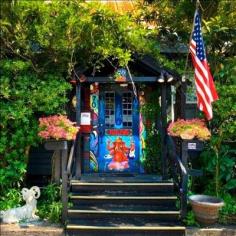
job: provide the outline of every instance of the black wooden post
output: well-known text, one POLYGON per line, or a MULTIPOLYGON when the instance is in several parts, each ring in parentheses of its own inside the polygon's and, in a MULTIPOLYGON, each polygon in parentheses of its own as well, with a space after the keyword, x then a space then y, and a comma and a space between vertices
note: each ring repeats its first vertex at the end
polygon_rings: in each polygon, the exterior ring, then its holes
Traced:
POLYGON ((187 171, 188 171, 188 141, 182 140, 181 145, 181 156, 182 162, 187 171))
POLYGON ((185 80, 184 82, 182 78, 181 84, 181 88, 180 92, 181 90, 180 97, 180 115, 182 119, 185 119, 186 117, 186 99, 187 85, 185 80))
POLYGON ((60 152, 59 150, 55 150, 53 157, 53 161, 52 159, 53 165, 53 171, 52 176, 53 174, 52 178, 53 182, 54 182, 59 185, 60 184, 61 170, 61 159, 60 152))
POLYGON ((63 207, 62 210, 62 222, 65 223, 66 218, 67 220, 68 203, 68 188, 67 190, 68 181, 67 166, 68 152, 67 148, 66 150, 61 150, 62 169, 61 171, 62 173, 62 194, 61 198, 63 207))
POLYGON ((62 176, 63 172, 60 170, 62 170, 61 161, 62 163, 61 156, 61 150, 67 150, 68 147, 67 142, 66 140, 47 140, 44 145, 46 150, 52 150, 54 151, 53 158, 54 166, 52 172, 52 179, 56 184, 60 184, 60 179, 62 176))
MULTIPOLYGON (((187 211, 187 202, 188 180, 188 175, 189 174, 182 176, 183 180, 182 178, 181 195, 181 216, 183 219, 186 215, 187 211)), ((181 160, 187 172, 188 173, 188 147, 187 142, 185 140, 181 140, 181 160)))
POLYGON ((64 223, 67 217, 68 203, 68 187, 67 189, 68 181, 67 167, 68 151, 68 144, 66 140, 50 140, 45 142, 45 148, 48 150, 52 150, 56 151, 60 154, 59 156, 61 164, 62 186, 61 200, 63 205, 62 212, 62 222, 64 223))
POLYGON ((162 168, 162 175, 163 179, 166 179, 167 177, 167 165, 166 161, 167 155, 166 134, 167 122, 167 103, 166 98, 167 88, 167 84, 165 83, 164 82, 161 86, 161 150, 162 168))
MULTIPOLYGON (((82 178, 81 177, 81 133, 79 132, 77 139, 76 151, 75 166, 75 177, 78 179, 82 178)), ((81 122, 81 85, 79 82, 76 87, 76 121, 78 126, 80 126, 81 122)))

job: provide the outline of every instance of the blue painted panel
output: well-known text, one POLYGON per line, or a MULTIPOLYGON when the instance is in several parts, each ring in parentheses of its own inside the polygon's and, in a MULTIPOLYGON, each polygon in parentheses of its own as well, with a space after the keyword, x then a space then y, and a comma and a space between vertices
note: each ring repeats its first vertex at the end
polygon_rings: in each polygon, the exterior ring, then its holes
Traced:
POLYGON ((122 96, 120 94, 116 93, 115 98, 115 128, 118 129, 123 128, 122 115, 122 96))
POLYGON ((105 107, 104 94, 100 90, 99 111, 99 141, 98 164, 98 172, 127 172, 138 173, 140 169, 139 164, 140 145, 139 142, 139 104, 137 100, 133 98, 132 106, 133 110, 132 117, 132 121, 133 125, 131 129, 123 128, 122 111, 122 91, 116 91, 115 98, 115 120, 114 129, 105 129, 105 107), (110 130, 111 132, 107 132, 110 130))

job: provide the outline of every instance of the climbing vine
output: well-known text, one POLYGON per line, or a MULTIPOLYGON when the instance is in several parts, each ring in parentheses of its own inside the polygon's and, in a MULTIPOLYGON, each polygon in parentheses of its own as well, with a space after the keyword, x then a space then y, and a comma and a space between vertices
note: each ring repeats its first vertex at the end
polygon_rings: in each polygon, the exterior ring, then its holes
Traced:
POLYGON ((147 173, 161 173, 161 164, 160 155, 161 149, 160 136, 160 132, 158 129, 158 119, 160 119, 160 114, 159 97, 160 93, 159 89, 145 86, 141 86, 144 92, 145 101, 143 105, 141 107, 141 112, 143 116, 144 120, 144 124, 146 129, 146 137, 145 144, 146 142, 145 153, 144 168, 147 173))

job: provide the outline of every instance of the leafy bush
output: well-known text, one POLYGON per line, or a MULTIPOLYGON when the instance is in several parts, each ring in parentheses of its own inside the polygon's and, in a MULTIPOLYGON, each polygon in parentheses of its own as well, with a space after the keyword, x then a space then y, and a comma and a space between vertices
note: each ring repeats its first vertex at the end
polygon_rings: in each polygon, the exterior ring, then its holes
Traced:
POLYGON ((18 207, 23 203, 22 196, 22 195, 19 189, 12 188, 14 189, 8 189, 6 194, 0 196, 0 210, 6 210, 11 208, 18 207))
POLYGON ((0 60, 0 83, 1 87, 0 92, 0 118, 1 122, 0 127, 0 184, 0 190, 3 195, 8 192, 10 188, 19 187, 23 179, 26 171, 30 146, 36 145, 39 140, 37 135, 38 131, 38 114, 48 114, 63 111, 63 105, 67 100, 65 92, 71 87, 59 74, 47 74, 41 75, 37 74, 33 71, 30 63, 19 60, 0 60))
POLYGON ((199 225, 196 220, 195 217, 195 216, 192 210, 189 210, 187 213, 187 214, 184 220, 183 220, 186 225, 189 226, 199 226, 199 225))
POLYGON ((233 215, 235 220, 236 218, 236 199, 235 195, 234 197, 229 194, 225 194, 221 196, 224 201, 225 205, 223 207, 220 212, 220 217, 219 222, 225 224, 232 223, 236 224, 236 222, 230 219, 233 215))
POLYGON ((59 223, 61 219, 62 208, 61 195, 61 191, 60 186, 58 186, 55 184, 50 184, 44 188, 42 188, 41 193, 41 197, 39 198, 38 205, 38 216, 43 219, 49 220, 51 222, 55 223, 59 223))

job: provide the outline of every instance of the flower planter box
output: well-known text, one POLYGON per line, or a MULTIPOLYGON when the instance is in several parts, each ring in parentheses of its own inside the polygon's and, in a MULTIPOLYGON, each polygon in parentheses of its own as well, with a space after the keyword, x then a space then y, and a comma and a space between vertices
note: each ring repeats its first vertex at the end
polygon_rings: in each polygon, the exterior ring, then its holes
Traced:
POLYGON ((185 150, 196 151, 202 151, 204 147, 204 142, 200 140, 196 139, 186 140, 187 139, 183 140, 182 141, 182 148, 187 149, 185 150))
POLYGON ((51 140, 46 140, 44 145, 45 149, 54 151, 54 153, 52 157, 52 182, 55 182, 56 184, 60 184, 60 179, 62 176, 62 158, 67 158, 68 142, 67 140, 59 140, 49 139, 51 140), (64 154, 62 154, 62 151, 64 151, 64 154))
POLYGON ((67 150, 68 148, 68 141, 66 140, 56 140, 52 139, 50 140, 46 140, 44 145, 45 149, 50 150, 67 150))

